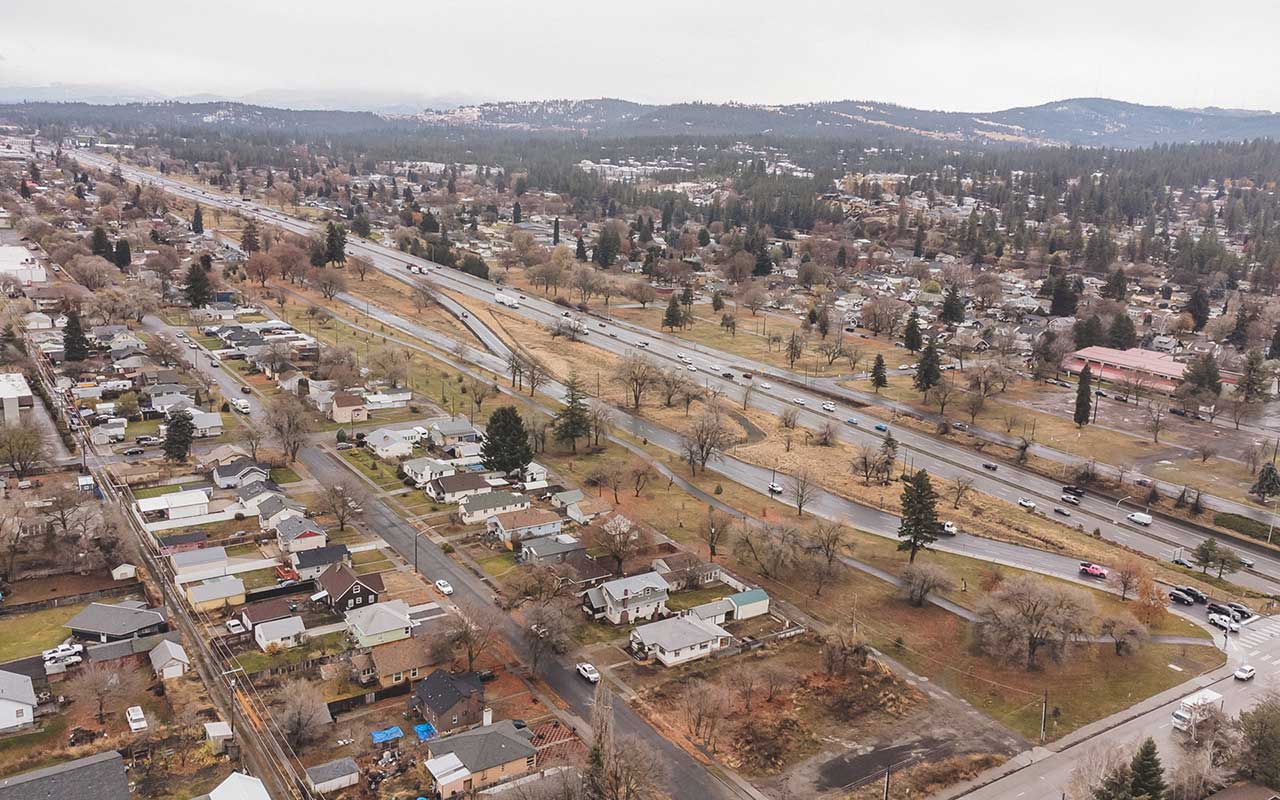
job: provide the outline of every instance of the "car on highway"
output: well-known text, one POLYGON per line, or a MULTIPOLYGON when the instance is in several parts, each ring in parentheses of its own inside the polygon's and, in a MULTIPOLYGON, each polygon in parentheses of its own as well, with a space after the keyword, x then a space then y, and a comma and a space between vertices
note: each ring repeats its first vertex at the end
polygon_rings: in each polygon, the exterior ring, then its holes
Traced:
POLYGON ((1241 627, 1239 623, 1227 615, 1219 614, 1210 614, 1208 617, 1209 624, 1224 631, 1235 633, 1239 633, 1241 627))
POLYGON ((1187 596, 1191 598, 1195 603, 1208 603, 1208 596, 1196 588, 1191 586, 1180 586, 1175 588, 1187 596))
POLYGON ((1191 606, 1195 605, 1195 600, 1188 595, 1177 589, 1172 589, 1168 594, 1170 601, 1179 604, 1191 606))
POLYGON ((772 390, 773 388, 772 384, 767 382, 762 382, 760 385, 762 389, 767 390, 772 390))
POLYGON ((687 370, 690 371, 697 372, 698 370, 697 366, 692 364, 688 364, 687 366, 687 370))
POLYGON ((795 397, 792 401, 795 405, 806 406, 806 399, 799 397, 795 397))
POLYGON ((828 401, 822 403, 821 407, 823 411, 829 412, 833 412, 837 409, 833 402, 828 401))
POLYGON ((1171 563, 1180 566, 1190 569, 1194 566, 1185 558, 1181 556, 1178 556, 1171 559, 1171 563))
POLYGON ((707 367, 708 371, 712 373, 719 373, 723 371, 723 367, 717 364, 712 364, 707 367))
POLYGON ((599 322, 598 325, 599 328, 606 328, 606 323, 603 322, 599 322))
POLYGON ((1129 521, 1142 526, 1148 526, 1152 524, 1153 518, 1149 514, 1142 512, 1135 512, 1127 515, 1126 517, 1129 521))
POLYGON ((1020 497, 1017 502, 1018 505, 1029 510, 1034 510, 1037 506, 1035 502, 1025 497, 1020 497))
POLYGON ((1061 506, 1055 506, 1053 510, 1055 514, 1057 514, 1066 517, 1071 517, 1071 511, 1061 506))
POLYGON ((993 472, 998 470, 998 465, 991 462, 983 462, 981 466, 985 469, 993 472))
POLYGON ((436 589, 442 594, 448 596, 453 594, 454 590, 450 583, 446 580, 442 579, 437 579, 434 583, 436 589))
POLYGON ((1090 562, 1081 562, 1079 568, 1079 573, 1084 576, 1105 579, 1108 577, 1108 570, 1103 566, 1090 562))
POLYGON ((880 424, 876 424, 873 428, 877 431, 884 432, 888 432, 889 430, 888 426, 882 423, 880 424))
POLYGON ((592 664, 585 662, 579 662, 576 666, 576 670, 579 675, 591 683, 598 683, 600 679, 600 675, 598 671, 592 664))
POLYGON ((123 455, 127 457, 136 456, 140 456, 144 454, 144 449, 140 447, 131 447, 123 450, 123 455))
POLYGON ((913 369, 913 366, 908 364, 902 364, 897 367, 897 369, 903 371, 907 371, 913 369))
POLYGON ((1241 665, 1233 674, 1233 679, 1241 681, 1251 681, 1256 675, 1256 670, 1253 666, 1245 664, 1247 665, 1241 665))
POLYGON ((1059 497, 1061 501, 1069 504, 1078 506, 1080 504, 1080 500, 1077 496, 1070 494, 1063 494, 1059 497))
POLYGON ((776 483, 771 483, 767 486, 769 493, 774 494, 780 494, 784 491, 783 487, 775 482, 776 483))
POLYGON ((1087 494, 1085 488, 1074 485, 1066 485, 1062 487, 1062 492, 1064 493, 1073 495, 1077 497, 1083 497, 1087 494))
POLYGON ((846 425, 854 426, 859 426, 859 419, 850 417, 852 418, 848 418, 844 421, 846 425))
POLYGON ((1237 559, 1244 567, 1248 568, 1252 568, 1255 566, 1255 562, 1251 559, 1238 553, 1237 554, 1237 559))

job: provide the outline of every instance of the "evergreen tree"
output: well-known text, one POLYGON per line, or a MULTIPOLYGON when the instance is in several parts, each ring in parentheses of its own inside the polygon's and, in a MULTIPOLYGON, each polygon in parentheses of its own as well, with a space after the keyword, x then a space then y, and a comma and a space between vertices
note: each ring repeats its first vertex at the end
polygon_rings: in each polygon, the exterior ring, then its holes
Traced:
POLYGON ((1216 397, 1221 394, 1222 384, 1219 368, 1212 353, 1206 353, 1192 360, 1184 374, 1184 385, 1199 389, 1216 397))
POLYGON ((241 232, 240 246, 245 253, 250 254, 257 252, 260 248, 257 225, 256 221, 251 217, 245 224, 241 232))
POLYGON ((1266 367, 1264 357, 1261 350, 1254 348, 1247 353, 1236 387, 1236 392, 1246 403, 1252 403, 1262 399, 1266 392, 1266 387, 1271 377, 1266 367))
MULTIPOLYGON (((711 242, 711 237, 707 228, 704 227, 699 229, 698 238, 698 243, 700 247, 707 247, 711 242)), ((837 256, 837 266, 839 266, 839 259, 837 256)))
POLYGON ((757 277, 765 277, 771 274, 773 270, 773 263, 765 247, 761 246, 759 250, 756 254, 756 258, 753 270, 753 275, 757 277))
POLYGON ((484 465, 488 469, 514 475, 524 469, 533 459, 528 432, 518 411, 512 406, 504 406, 495 410, 489 417, 485 432, 485 437, 481 453, 484 465))
POLYGON ((683 326, 684 313, 680 305, 677 295, 673 291, 665 311, 662 326, 673 331, 678 327, 683 326))
POLYGON ((948 290, 941 308, 940 318, 943 322, 954 325, 963 322, 965 317, 965 306, 957 286, 953 285, 948 290))
POLYGON ((888 387, 885 362, 882 354, 877 354, 871 370, 870 377, 871 382, 877 393, 883 388, 888 387))
POLYGON ((1080 374, 1078 383, 1074 414, 1073 418, 1078 427, 1082 427, 1090 422, 1091 406, 1093 399, 1091 385, 1092 376, 1090 367, 1087 363, 1080 374))
POLYGON ((1273 335, 1267 354, 1267 359, 1276 359, 1280 358, 1280 325, 1278 325, 1273 335))
POLYGON ((1054 283, 1052 288, 1050 314, 1052 316, 1074 316, 1078 305, 1078 296, 1072 284, 1065 275, 1059 277, 1054 283))
POLYGON ((193 233, 200 235, 204 232, 202 207, 198 204, 197 204, 192 218, 191 227, 193 233))
POLYGON ((1127 293, 1127 279, 1122 269, 1118 268, 1110 273, 1104 286, 1102 293, 1104 297, 1121 302, 1125 300, 1127 293))
POLYGON ((1130 789, 1135 798, 1141 797, 1150 800, 1163 800, 1167 788, 1163 778, 1163 768, 1154 739, 1149 737, 1142 742, 1130 765, 1131 777, 1130 789))
POLYGON ((89 344, 83 329, 79 312, 74 310, 67 313, 67 321, 63 331, 64 339, 64 360, 72 362, 80 362, 89 357, 89 344))
POLYGON ((1200 331, 1209 319, 1210 313, 1210 305, 1208 295, 1202 286, 1197 286, 1187 302, 1186 311, 1193 317, 1194 331, 1200 331))
POLYGON ((131 247, 128 239, 123 237, 116 241, 113 261, 117 267, 123 271, 127 269, 130 265, 132 260, 131 247))
POLYGON ((346 232, 345 227, 331 221, 326 228, 325 247, 326 263, 333 263, 344 264, 346 260, 345 248, 346 244, 346 232))
POLYGON ((1126 350, 1136 347, 1138 343, 1138 338, 1135 326, 1128 314, 1121 312, 1114 318, 1108 334, 1108 343, 1111 348, 1126 350))
POLYGON ((1123 764, 1106 776, 1101 785, 1092 791, 1094 800, 1136 800, 1131 790, 1131 772, 1128 766, 1123 764))
POLYGON ((921 352, 913 381, 915 388, 923 394, 938 384, 941 380, 940 358, 935 342, 932 338, 921 352))
POLYGON ((177 462, 185 460, 189 453, 194 437, 195 427, 190 413, 183 409, 169 413, 166 426, 166 433, 163 445, 166 460, 177 462))
POLYGON ((98 226, 93 229, 91 240, 91 254, 109 259, 111 258, 113 251, 113 247, 107 233, 103 227, 98 226))
POLYGON ((583 238, 580 233, 577 237, 576 246, 576 251, 575 256, 578 261, 584 262, 588 260, 587 250, 583 238))
POLYGON ((932 487, 927 470, 921 469, 913 475, 902 491, 901 504, 902 514, 898 534, 900 541, 897 548, 900 551, 909 551, 909 562, 913 563, 918 552, 925 549, 936 540, 938 522, 936 508, 937 497, 932 487))
POLYGON ((1073 338, 1077 349, 1103 344, 1104 337, 1102 320, 1095 314, 1087 318, 1077 320, 1073 327, 1073 338))
POLYGON ((591 428, 586 399, 580 380, 576 373, 571 373, 565 383, 564 407, 554 416, 553 436, 557 442, 570 444, 572 451, 576 453, 576 439, 588 436, 591 428))
POLYGON ((560 217, 555 217, 553 225, 552 245, 555 246, 559 244, 560 240, 560 217))
POLYGON ((924 248, 926 237, 924 226, 918 222, 916 229, 913 251, 913 256, 917 258, 922 258, 924 254, 924 248))
POLYGON ((517 202, 513 204, 512 211, 512 220, 513 224, 520 224, 522 221, 522 212, 520 204, 517 202))
POLYGON ((1258 497, 1264 504, 1270 496, 1280 494, 1280 473, 1273 462, 1266 462, 1259 471, 1257 479, 1249 492, 1258 497))
POLYGON ((912 311, 908 318, 904 329, 903 338, 903 344, 910 352, 914 353, 919 351, 924 343, 919 324, 919 316, 917 312, 912 311))
POLYGON ((191 309, 196 309, 208 305, 212 298, 210 283, 208 275, 198 262, 193 262, 189 268, 186 277, 186 286, 184 290, 184 295, 191 309))

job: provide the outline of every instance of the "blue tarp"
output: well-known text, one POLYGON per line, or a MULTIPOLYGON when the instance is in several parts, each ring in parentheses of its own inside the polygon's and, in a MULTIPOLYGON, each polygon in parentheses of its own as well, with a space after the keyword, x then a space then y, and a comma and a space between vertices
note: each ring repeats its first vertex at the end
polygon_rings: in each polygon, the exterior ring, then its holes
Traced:
POLYGON ((402 730, 397 726, 393 726, 384 730, 371 732, 372 742, 378 744, 389 742, 401 738, 403 734, 402 730))
POLYGON ((437 731, 431 723, 423 723, 414 726, 414 730, 417 735, 419 742, 426 741, 433 738, 437 735, 437 731))

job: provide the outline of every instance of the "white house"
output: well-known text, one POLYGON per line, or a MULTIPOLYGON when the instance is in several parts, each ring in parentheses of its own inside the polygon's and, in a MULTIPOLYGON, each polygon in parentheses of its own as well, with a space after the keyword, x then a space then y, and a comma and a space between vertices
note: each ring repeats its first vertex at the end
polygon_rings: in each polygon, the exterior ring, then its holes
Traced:
POLYGON ((291 516, 283 520, 276 526, 277 542, 282 552, 292 554, 306 550, 317 549, 327 545, 327 535, 323 528, 310 519, 299 516, 291 516))
POLYGON ((454 465, 448 462, 429 457, 422 457, 408 460, 402 463, 401 467, 406 475, 415 482, 416 486, 420 488, 426 486, 429 482, 441 478, 456 475, 456 469, 454 465))
POLYGON ((703 620, 695 616, 678 616, 635 627, 631 634, 630 643, 634 651, 646 658, 654 658, 667 667, 705 657, 732 643, 732 636, 717 624, 703 620))
POLYGON ((233 772, 221 783, 208 794, 209 800, 271 800, 270 795, 267 791, 261 779, 238 772, 233 772))
POLYGON ((383 410, 407 407, 412 398, 412 393, 408 390, 393 391, 365 394, 363 398, 365 407, 370 410, 383 410))
POLYGON ((180 644, 164 639, 149 652, 149 658, 156 676, 164 680, 180 677, 190 668, 189 658, 180 644))
POLYGON ((38 701, 30 677, 21 674, 0 670, 0 731, 12 730, 33 724, 35 707, 38 701))
POLYGON ((583 595, 585 611, 594 619, 605 618, 614 624, 625 624, 643 619, 651 619, 667 612, 666 604, 669 587, 666 581, 656 571, 613 580, 590 589, 583 595))
POLYGON ((527 495, 501 491, 494 491, 470 496, 462 500, 459 507, 459 515, 464 524, 476 524, 482 522, 493 516, 510 512, 530 509, 530 499, 527 495))
POLYGON ((475 473, 466 472, 437 479, 429 482, 425 489, 426 494, 438 502, 445 503, 457 503, 471 496, 491 492, 493 487, 484 477, 475 473))
POLYGON ((291 616, 286 618, 259 623, 254 628, 254 638, 260 648, 266 650, 273 645, 283 649, 295 647, 300 643, 305 633, 305 626, 301 617, 291 616))
POLYGON ((413 446, 411 438, 413 434, 403 431, 381 428, 367 434, 365 441, 366 446, 373 451, 378 458, 391 461, 407 457, 412 454, 413 446))
POLYGON ((219 436, 223 431, 223 422, 221 414, 215 411, 208 412, 202 411, 192 411, 191 415, 194 428, 194 437, 199 438, 207 438, 219 436))
POLYGON ((139 511, 147 521, 162 520, 173 520, 204 516, 209 513, 209 496, 202 490, 185 490, 159 496, 139 499, 136 504, 139 511))
POLYGON ((22 373, 0 373, 0 419, 7 425, 21 425, 21 420, 19 414, 20 410, 32 408, 33 404, 33 395, 22 373))
POLYGON ((236 488, 248 484, 264 481, 269 477, 269 470, 259 465, 248 458, 240 458, 225 464, 217 465, 211 472, 211 478, 216 486, 223 489, 236 488))

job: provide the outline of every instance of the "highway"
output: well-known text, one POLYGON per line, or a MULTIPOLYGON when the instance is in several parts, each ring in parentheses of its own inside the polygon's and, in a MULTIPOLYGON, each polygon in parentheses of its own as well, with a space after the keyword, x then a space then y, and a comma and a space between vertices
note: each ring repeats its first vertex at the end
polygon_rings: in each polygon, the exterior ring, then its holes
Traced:
MULTIPOLYGON (((582 340, 619 356, 641 352, 662 366, 685 368, 678 355, 684 353, 697 365, 699 381, 739 400, 750 384, 750 405, 776 415, 789 408, 799 409, 799 423, 810 429, 835 419, 841 440, 862 444, 878 444, 883 434, 871 429, 872 419, 860 419, 857 407, 866 403, 862 393, 839 389, 852 403, 838 404, 833 414, 820 411, 825 395, 798 387, 804 377, 772 366, 687 342, 672 334, 660 333, 601 317, 583 317, 590 333, 582 340), (735 373, 734 379, 724 379, 714 365, 735 373), (755 376, 748 382, 740 377, 745 371, 755 376), (859 419, 857 426, 845 424, 844 419, 859 419)), ((1037 513, 1049 513, 1060 504, 1061 484, 1013 464, 1000 462, 995 473, 981 468, 979 456, 967 449, 906 427, 893 427, 903 461, 946 479, 969 478, 976 490, 1012 503, 1024 497, 1037 503, 1037 513)), ((1166 561, 1180 548, 1190 550, 1206 537, 1197 528, 1158 516, 1145 528, 1126 521, 1126 513, 1142 506, 1121 507, 1104 499, 1085 497, 1078 507, 1071 508, 1071 524, 1100 530, 1103 537, 1166 561)), ((416 277, 406 269, 410 263, 426 269, 424 277, 438 287, 491 305, 498 285, 374 243, 352 237, 347 252, 367 258, 375 268, 410 286, 416 277)), ((196 203, 220 205, 304 236, 313 234, 318 226, 262 206, 122 164, 120 169, 129 180, 152 183, 196 203)), ((1265 593, 1280 593, 1280 556, 1262 547, 1243 547, 1256 566, 1232 576, 1233 581, 1265 593)), ((488 327, 441 294, 443 305, 462 320, 485 346, 505 359, 507 348, 488 327)), ((565 308, 530 294, 512 311, 538 323, 549 324, 565 315, 565 308)), ((74 156, 108 171, 116 166, 114 159, 77 150, 74 156)), ((373 307, 371 316, 389 324, 393 315, 373 307)))

